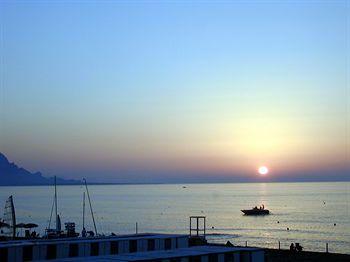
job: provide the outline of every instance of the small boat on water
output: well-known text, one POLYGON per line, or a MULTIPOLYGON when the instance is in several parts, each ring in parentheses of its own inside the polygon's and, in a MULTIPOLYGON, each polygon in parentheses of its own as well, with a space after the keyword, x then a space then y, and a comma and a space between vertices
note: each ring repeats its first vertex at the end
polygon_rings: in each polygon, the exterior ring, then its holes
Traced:
POLYGON ((267 215, 271 212, 267 209, 265 209, 264 205, 260 206, 259 209, 256 205, 254 208, 245 210, 241 210, 244 214, 245 215, 255 215, 253 216, 260 215, 267 215))

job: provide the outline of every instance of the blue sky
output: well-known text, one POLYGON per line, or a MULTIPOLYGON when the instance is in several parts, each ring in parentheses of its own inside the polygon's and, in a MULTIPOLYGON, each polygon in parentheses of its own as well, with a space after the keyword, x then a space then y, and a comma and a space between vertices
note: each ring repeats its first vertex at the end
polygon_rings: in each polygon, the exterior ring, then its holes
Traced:
POLYGON ((1 45, 0 150, 14 161, 31 170, 40 170, 47 174, 78 178, 85 176, 92 180, 115 181, 172 181, 184 179, 199 180, 233 180, 239 177, 255 178, 259 165, 269 166, 271 178, 314 177, 349 177, 349 38, 349 3, 345 1, 308 1, 166 2, 147 1, 123 2, 29 2, 1 1, 0 5, 1 45))

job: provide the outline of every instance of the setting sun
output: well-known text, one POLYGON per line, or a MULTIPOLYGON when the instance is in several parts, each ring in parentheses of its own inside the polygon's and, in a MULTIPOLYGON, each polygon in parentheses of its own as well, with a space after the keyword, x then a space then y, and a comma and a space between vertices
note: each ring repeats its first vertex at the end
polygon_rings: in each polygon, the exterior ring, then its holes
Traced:
POLYGON ((267 167, 265 166, 261 166, 260 168, 259 166, 258 172, 260 175, 264 175, 268 174, 269 171, 267 167))

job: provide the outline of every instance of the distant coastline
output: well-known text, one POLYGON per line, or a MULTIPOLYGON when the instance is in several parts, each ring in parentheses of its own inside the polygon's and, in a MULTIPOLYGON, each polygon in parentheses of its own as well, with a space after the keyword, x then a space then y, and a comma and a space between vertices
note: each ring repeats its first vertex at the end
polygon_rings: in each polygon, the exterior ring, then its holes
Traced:
MULTIPOLYGON (((257 184, 261 184, 265 183, 270 184, 289 183, 287 184, 296 183, 294 184, 303 183, 328 183, 330 182, 335 183, 350 182, 350 178, 349 180, 339 180, 317 181, 319 180, 311 181, 258 181, 252 182, 254 181, 238 182, 183 182, 185 183, 177 182, 152 182, 146 183, 148 182, 140 183, 112 183, 104 182, 106 183, 92 182, 87 184, 92 185, 99 186, 118 185, 126 185, 124 186, 131 185, 178 185, 182 186, 184 185, 207 184, 252 184, 256 183, 257 184)), ((10 185, 0 184, 0 187, 28 187, 47 186, 51 186, 54 184, 52 183, 49 183, 45 184, 26 184, 10 185)), ((74 186, 81 185, 84 183, 81 181, 74 183, 57 183, 57 185, 64 186, 74 186)))
MULTIPOLYGON (((313 178, 310 176, 301 176, 286 178, 288 177, 275 178, 277 177, 271 178, 265 177, 249 178, 241 176, 231 180, 227 178, 220 177, 208 179, 191 178, 182 180, 181 179, 165 181, 144 181, 136 182, 138 181, 114 182, 103 182, 89 181, 89 184, 94 185, 149 185, 178 184, 182 185, 187 184, 207 184, 252 183, 301 183, 336 182, 350 182, 350 172, 344 171, 341 177, 332 178, 332 176, 317 177, 313 178)), ((0 153, 0 186, 46 186, 54 184, 54 178, 44 176, 39 172, 33 173, 21 167, 18 167, 15 163, 11 163, 4 154, 0 153)), ((57 185, 81 185, 83 181, 72 179, 65 179, 57 177, 57 185)))
MULTIPOLYGON (((40 172, 33 173, 23 168, 18 166, 14 163, 11 163, 4 154, 0 152, 0 186, 19 186, 42 185, 52 185, 54 182, 54 177, 47 177, 43 176, 40 172)), ((81 184, 81 181, 72 179, 64 179, 57 177, 57 184, 66 185, 76 185, 81 184)))

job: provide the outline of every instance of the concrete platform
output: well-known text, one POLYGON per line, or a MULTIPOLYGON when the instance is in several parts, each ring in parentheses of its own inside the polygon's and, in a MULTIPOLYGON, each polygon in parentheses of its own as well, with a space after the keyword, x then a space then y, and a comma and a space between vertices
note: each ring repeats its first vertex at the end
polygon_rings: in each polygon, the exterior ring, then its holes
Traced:
POLYGON ((148 233, 150 234, 124 235, 87 238, 72 238, 50 239, 35 239, 0 242, 0 262, 14 262, 62 259, 73 257, 103 256, 150 251, 168 250, 180 248, 185 248, 189 246, 188 235, 148 233))

